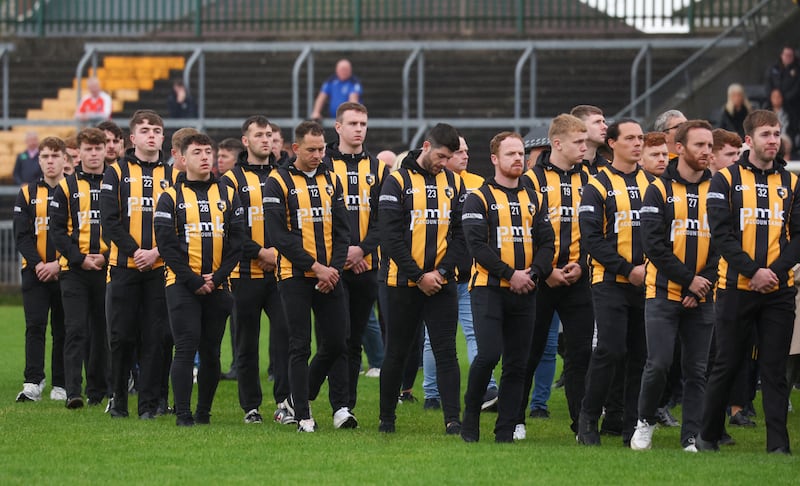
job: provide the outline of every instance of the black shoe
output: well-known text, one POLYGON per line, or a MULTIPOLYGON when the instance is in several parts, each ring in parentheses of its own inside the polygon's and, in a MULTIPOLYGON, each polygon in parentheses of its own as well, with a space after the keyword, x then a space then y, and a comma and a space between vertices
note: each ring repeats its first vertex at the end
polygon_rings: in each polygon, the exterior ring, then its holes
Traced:
POLYGON ((437 410, 441 408, 441 402, 439 398, 426 398, 424 402, 423 409, 426 410, 437 410))
POLYGON ((395 433, 395 424, 394 422, 386 421, 381 420, 378 430, 381 433, 395 433))
POLYGON ((564 374, 563 371, 557 381, 553 384, 553 388, 556 389, 565 387, 564 386, 564 374))
POLYGON ((550 417, 549 411, 544 409, 534 408, 536 409, 531 410, 529 414, 529 417, 536 419, 549 419, 550 417))
POLYGON ((601 442, 597 427, 597 421, 591 419, 582 412, 579 417, 579 424, 577 438, 578 443, 589 446, 598 446, 601 442))
POLYGON ((102 402, 103 398, 91 398, 91 397, 87 399, 87 405, 90 407, 98 406, 102 404, 102 402))
POLYGON ((237 380, 237 373, 236 369, 232 369, 227 372, 220 375, 220 379, 223 380, 237 380))
POLYGON ((165 415, 170 414, 173 412, 168 405, 168 403, 166 399, 160 399, 157 407, 155 412, 155 416, 161 416, 165 415))
POLYGON ((723 432, 722 436, 718 442, 719 445, 724 446, 731 446, 736 445, 736 440, 726 432, 723 432))
POLYGON ((115 407, 111 407, 108 412, 111 418, 115 419, 120 418, 126 418, 130 415, 129 414, 127 410, 119 409, 115 407))
POLYGON ((790 456, 791 454, 789 447, 779 447, 769 451, 769 454, 784 455, 790 456))
POLYGON ((699 435, 695 439, 695 446, 699 452, 718 452, 719 448, 718 443, 713 441, 707 441, 703 439, 699 435))
POLYGON ((493 407, 495 407, 498 400, 498 389, 495 387, 487 388, 482 400, 481 410, 484 411, 491 409, 493 407))
POLYGON ((84 406, 84 401, 82 397, 78 396, 76 397, 68 398, 65 404, 66 408, 71 409, 76 409, 83 408, 84 406))
POLYGON ((480 434, 480 415, 476 413, 470 413, 464 412, 460 435, 465 442, 478 442, 480 434))
POLYGON ((747 427, 751 428, 756 426, 756 423, 748 417, 741 411, 738 411, 735 415, 731 416, 728 423, 732 426, 747 427))
POLYGON ((656 416, 657 422, 661 425, 665 427, 680 427, 680 423, 670 412, 669 408, 665 407, 661 407, 656 409, 656 416))
POLYGON ((623 419, 622 414, 606 414, 601 426, 600 430, 600 434, 605 435, 617 436, 621 436, 623 431, 623 419))
POLYGON ((202 425, 209 425, 210 423, 210 414, 206 412, 202 412, 198 411, 194 414, 194 420, 195 424, 202 425))
POLYGON ((156 416, 153 412, 148 411, 142 412, 144 413, 139 414, 139 419, 142 420, 153 420, 157 417, 156 416))
POLYGON ((417 403, 418 399, 413 395, 411 391, 407 391, 401 393, 398 398, 398 402, 402 404, 405 403, 417 403))
POLYGON ((750 418, 753 418, 757 416, 757 414, 754 407, 752 402, 751 401, 748 405, 743 408, 744 415, 750 418))
POLYGON ((190 427, 195 425, 195 419, 190 415, 178 415, 176 418, 176 425, 180 427, 190 427))
POLYGON ((462 424, 458 421, 452 421, 446 424, 446 434, 449 435, 460 435, 462 431, 462 424))

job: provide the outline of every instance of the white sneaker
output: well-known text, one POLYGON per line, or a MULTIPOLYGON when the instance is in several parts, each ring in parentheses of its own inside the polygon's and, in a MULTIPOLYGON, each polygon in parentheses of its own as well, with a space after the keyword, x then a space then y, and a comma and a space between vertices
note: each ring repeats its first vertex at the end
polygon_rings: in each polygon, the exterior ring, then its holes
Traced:
POLYGON ((277 408, 273 416, 274 421, 283 425, 294 424, 298 423, 294 416, 294 411, 290 404, 288 399, 287 399, 278 404, 277 408))
POLYGON ((263 421, 262 417, 257 409, 252 409, 248 411, 244 417, 244 423, 249 424, 261 424, 263 421))
POLYGON ((51 389, 50 395, 50 399, 58 401, 67 401, 67 396, 66 391, 63 387, 55 386, 51 389))
POLYGON ((38 385, 40 395, 43 393, 46 386, 46 379, 43 379, 38 385))
POLYGON ((316 428, 316 421, 312 418, 307 419, 303 419, 298 422, 298 432, 311 433, 315 432, 316 428))
POLYGON ((197 378, 199 370, 198 367, 193 367, 193 384, 197 384, 197 378))
POLYGON ((687 442, 688 444, 687 446, 682 449, 686 452, 694 453, 698 453, 698 450, 696 446, 695 439, 693 438, 689 438, 687 442))
POLYGON ((342 407, 335 412, 333 416, 333 424, 336 429, 350 429, 357 428, 358 423, 354 415, 350 411, 348 407, 342 407))
POLYGON ((630 442, 631 449, 636 450, 649 450, 652 446, 652 440, 653 434, 656 428, 656 425, 650 425, 646 420, 638 420, 635 430, 630 442))
POLYGON ((526 438, 526 428, 525 424, 517 424, 513 433, 513 440, 519 441, 521 440, 525 440, 526 438))
POLYGON ((371 368, 366 371, 365 376, 365 377, 372 378, 379 378, 380 376, 381 369, 379 368, 371 368))
POLYGON ((16 400, 17 402, 32 401, 41 401, 41 390, 38 384, 32 383, 24 383, 22 391, 17 395, 16 400))

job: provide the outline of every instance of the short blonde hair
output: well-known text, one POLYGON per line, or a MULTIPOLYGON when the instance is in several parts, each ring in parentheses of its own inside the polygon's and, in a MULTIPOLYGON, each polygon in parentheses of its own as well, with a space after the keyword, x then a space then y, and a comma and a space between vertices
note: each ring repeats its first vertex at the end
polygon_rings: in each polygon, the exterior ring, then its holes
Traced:
POLYGON ((569 133, 578 132, 587 132, 587 128, 584 122, 578 117, 568 114, 560 114, 553 119, 549 127, 548 138, 552 141, 560 136, 563 136, 569 133))

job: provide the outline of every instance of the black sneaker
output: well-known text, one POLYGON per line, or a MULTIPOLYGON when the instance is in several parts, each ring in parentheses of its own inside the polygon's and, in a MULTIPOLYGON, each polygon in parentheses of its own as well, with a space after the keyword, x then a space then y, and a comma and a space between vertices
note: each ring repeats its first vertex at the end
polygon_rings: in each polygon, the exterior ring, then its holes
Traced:
POLYGON ((446 435, 460 435, 462 431, 462 424, 458 421, 452 421, 447 423, 446 428, 446 435))
POLYGON ((441 408, 441 402, 439 398, 426 398, 424 402, 423 409, 426 410, 437 410, 441 408))
POLYGON ((695 446, 698 452, 718 452, 719 448, 718 443, 713 441, 707 441, 703 439, 699 435, 695 439, 695 446))
POLYGON ((557 381, 553 384, 553 388, 556 389, 563 388, 564 386, 564 375, 563 370, 560 376, 557 381))
POLYGON ((483 397, 482 401, 481 410, 484 411, 489 409, 495 406, 498 400, 498 389, 495 387, 488 387, 483 397))
POLYGON ((756 426, 756 423, 740 411, 734 415, 730 417, 729 422, 730 426, 746 427, 751 428, 756 426))
POLYGON ((176 416, 176 425, 180 427, 190 427, 195 425, 195 421, 192 415, 182 415, 184 414, 176 416))
POLYGON ((210 423, 210 417, 211 415, 207 412, 203 412, 197 411, 194 415, 194 420, 195 424, 202 425, 209 425, 210 423))
POLYGON ((680 422, 671 414, 670 410, 666 407, 662 407, 656 409, 656 416, 657 422, 661 425, 665 427, 680 427, 680 422))
POLYGON ((69 409, 78 409, 84 407, 84 401, 82 397, 78 396, 76 397, 68 398, 65 404, 66 408, 69 409))
POLYGON ((155 413, 156 416, 161 416, 166 415, 172 413, 172 411, 168 405, 168 404, 167 400, 162 398, 163 399, 160 399, 157 407, 155 413))
POLYGON ((263 419, 258 410, 259 409, 252 409, 246 413, 244 419, 244 423, 249 424, 261 424, 263 421, 263 419))
POLYGON ((549 419, 550 417, 549 411, 545 409, 536 408, 532 410, 531 410, 529 414, 529 417, 536 419, 549 419))
POLYGON ((736 441, 731 435, 724 431, 719 441, 718 442, 719 445, 724 446, 731 446, 736 445, 736 441))
POLYGON ((142 412, 144 413, 139 414, 139 419, 142 420, 153 420, 157 417, 156 416, 153 412, 148 411, 142 412))
POLYGON ((597 421, 591 419, 582 412, 579 417, 579 424, 577 438, 578 443, 589 446, 598 446, 601 442, 597 426, 597 421))
POLYGON ((87 404, 89 407, 93 407, 101 405, 102 403, 103 398, 95 398, 89 397, 87 400, 87 404))
POLYGON ((408 403, 417 403, 418 399, 415 397, 411 391, 407 391, 401 393, 398 398, 398 402, 399 404, 408 403))
POLYGON ((480 418, 479 414, 465 412, 463 415, 463 420, 461 430, 461 438, 466 442, 478 442, 480 434, 480 418))
POLYGON ((610 414, 607 413, 602 423, 600 430, 600 434, 605 435, 617 436, 621 436, 623 431, 623 419, 622 414, 618 414, 614 413, 610 414))
POLYGON ((237 372, 235 368, 233 368, 227 372, 220 375, 220 379, 223 380, 229 381, 233 381, 237 380, 237 372))
POLYGON ((379 433, 395 433, 395 423, 392 421, 387 421, 381 420, 378 429, 379 433))
POLYGON ((112 419, 123 418, 127 418, 129 415, 128 411, 114 407, 110 407, 112 408, 109 408, 109 415, 112 419))
POLYGON ((779 447, 769 451, 769 454, 782 455, 791 456, 791 452, 789 448, 790 447, 779 447))

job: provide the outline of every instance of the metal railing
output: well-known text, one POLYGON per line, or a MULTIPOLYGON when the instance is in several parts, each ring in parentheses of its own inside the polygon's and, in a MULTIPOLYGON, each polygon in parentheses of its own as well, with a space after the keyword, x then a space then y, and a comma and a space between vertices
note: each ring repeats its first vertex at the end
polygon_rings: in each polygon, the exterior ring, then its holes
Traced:
POLYGON ((618 33, 653 32, 693 32, 701 29, 722 28, 733 23, 755 4, 757 0, 460 0, 393 0, 375 1, 353 0, 71 0, 9 0, 0 2, 0 28, 6 35, 35 36, 76 35, 85 36, 128 35, 198 36, 220 34, 229 36, 260 34, 272 37, 295 38, 308 35, 332 37, 384 36, 388 34, 416 35, 420 34, 530 35, 546 30, 583 29, 618 33))
MULTIPOLYGON (((232 128, 239 127, 240 119, 209 118, 205 116, 207 98, 205 72, 206 54, 231 52, 298 53, 291 72, 291 117, 275 118, 276 123, 292 126, 302 121, 311 110, 317 87, 314 82, 315 65, 314 52, 408 52, 402 71, 401 90, 401 117, 391 119, 370 118, 370 126, 377 128, 393 128, 401 130, 403 143, 409 142, 410 129, 418 131, 430 122, 425 116, 425 53, 432 51, 516 51, 520 53, 516 66, 513 83, 514 95, 513 115, 505 118, 461 118, 456 120, 458 126, 476 128, 508 126, 518 129, 547 123, 547 119, 537 117, 537 51, 620 50, 636 51, 642 49, 642 41, 635 39, 602 39, 597 40, 501 41, 362 42, 358 41, 297 43, 292 42, 194 43, 86 43, 84 55, 76 67, 76 79, 82 79, 90 66, 94 69, 99 66, 99 56, 110 54, 144 54, 185 53, 189 55, 183 74, 185 84, 195 93, 198 106, 198 118, 194 120, 167 120, 167 126, 185 126, 189 124, 203 128, 232 128), (413 119, 411 102, 412 90, 416 95, 416 109, 413 119), (412 88, 411 75, 416 67, 416 86, 412 88), (528 97, 527 114, 522 106, 525 93, 528 97), (305 106, 301 103, 303 84, 305 84, 305 106), (527 94, 524 84, 527 75, 527 94), (300 81, 305 73, 305 83, 300 81)), ((641 59, 646 59, 644 89, 648 89, 652 74, 652 63, 649 59, 655 49, 700 49, 707 41, 701 38, 660 38, 648 40, 644 55, 637 56, 632 65, 631 94, 636 96, 641 59)), ((731 38, 721 43, 729 48, 741 47, 744 40, 731 38)), ((78 90, 77 99, 82 95, 78 90)))
POLYGON ((13 230, 13 222, 10 220, 2 220, 0 223, 0 285, 20 285, 21 257, 17 250, 13 230))
MULTIPOLYGON (((650 87, 637 95, 634 82, 631 83, 631 102, 616 114, 615 117, 631 116, 635 117, 643 115, 646 119, 666 109, 677 105, 692 94, 695 88, 709 79, 722 68, 730 64, 743 49, 732 50, 730 41, 744 42, 748 48, 756 43, 782 20, 797 9, 792 3, 784 0, 761 0, 732 25, 688 58, 668 74, 650 86, 649 79, 645 84, 650 87), (654 111, 653 105, 655 100, 657 105, 654 111)), ((634 64, 640 63, 643 58, 650 62, 648 45, 646 44, 634 64)))
MULTIPOLYGON (((9 55, 14 49, 14 45, 5 43, 0 45, 0 59, 2 62, 2 110, 3 120, 8 120, 9 114, 9 102, 10 98, 9 89, 9 55)), ((7 129, 10 127, 6 124, 3 124, 3 129, 7 129)))

